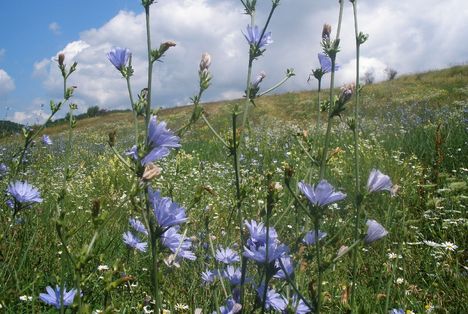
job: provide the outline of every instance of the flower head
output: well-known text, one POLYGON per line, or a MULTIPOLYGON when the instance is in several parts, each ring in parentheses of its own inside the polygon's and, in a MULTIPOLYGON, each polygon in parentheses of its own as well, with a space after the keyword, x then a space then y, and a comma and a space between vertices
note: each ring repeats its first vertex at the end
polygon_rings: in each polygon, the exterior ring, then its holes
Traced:
POLYGON ((229 248, 223 249, 225 248, 219 248, 216 250, 216 254, 215 256, 216 260, 217 260, 226 264, 229 264, 240 261, 240 257, 239 256, 236 252, 229 248))
POLYGON ((43 144, 48 145, 52 145, 52 141, 49 136, 44 134, 41 139, 43 144))
POLYGON ((7 192, 13 196, 17 202, 22 203, 39 203, 43 201, 37 188, 33 187, 33 186, 26 182, 17 181, 8 185, 7 192))
POLYGON ((123 239, 124 243, 130 247, 140 251, 142 252, 146 252, 147 248, 147 242, 141 242, 139 238, 134 235, 129 231, 128 231, 123 234, 123 239))
POLYGON ((389 176, 384 174, 378 170, 376 169, 372 169, 367 182, 367 190, 370 192, 376 192, 384 190, 390 192, 393 196, 394 194, 393 185, 391 181, 389 176))
POLYGON ((441 242, 441 247, 442 247, 450 251, 454 251, 457 250, 458 246, 451 242, 447 241, 442 243, 441 242))
POLYGON ((215 279, 217 274, 216 273, 215 271, 205 270, 207 271, 202 272, 201 275, 202 279, 205 284, 208 284, 214 282, 215 279))
POLYGON ((302 299, 296 295, 293 295, 292 302, 292 309, 294 309, 296 314, 304 314, 312 312, 312 309, 307 306, 302 299))
POLYGON ((351 98, 355 90, 355 84, 353 83, 349 83, 351 84, 347 84, 341 87, 341 90, 339 98, 339 102, 343 105, 348 102, 351 98))
MULTIPOLYGON (((316 240, 316 237, 315 230, 307 232, 303 239, 303 242, 308 245, 312 245, 315 244, 316 240)), ((327 233, 319 230, 318 233, 318 237, 319 241, 326 237, 327 235, 327 233)))
POLYGON ((263 71, 259 73, 256 78, 251 84, 253 89, 258 89, 259 87, 259 85, 263 80, 266 76, 265 71, 264 73, 263 71))
POLYGON ((323 25, 322 34, 322 39, 325 40, 329 40, 331 35, 331 25, 327 24, 325 24, 323 25))
POLYGON ((298 183, 298 186, 301 191, 308 199, 313 205, 319 206, 323 206, 342 200, 346 197, 346 194, 339 192, 335 192, 334 187, 325 180, 321 180, 317 185, 311 186, 307 184, 302 181, 298 183))
POLYGON ((366 225, 368 226, 367 234, 364 239, 364 243, 366 244, 370 244, 384 237, 388 234, 388 231, 381 225, 376 221, 371 219, 370 219, 366 221, 366 225))
MULTIPOLYGON (((47 293, 40 293, 39 298, 44 302, 55 307, 56 309, 60 309, 62 307, 61 298, 62 300, 61 293, 61 288, 57 285, 55 289, 51 288, 53 287, 47 286, 46 289, 47 293)), ((76 293, 76 289, 72 289, 68 292, 65 287, 63 293, 63 304, 64 306, 68 306, 72 304, 76 293)))
POLYGON ((162 122, 158 123, 156 117, 152 116, 149 123, 148 128, 148 136, 147 141, 150 148, 150 152, 141 160, 142 164, 145 165, 149 163, 163 158, 170 154, 169 148, 175 148, 180 147, 180 138, 167 128, 166 122, 162 122))
POLYGON ((123 67, 127 65, 129 58, 131 54, 129 49, 117 47, 113 49, 107 54, 107 57, 112 64, 120 71, 124 68, 123 67))
POLYGON ((268 256, 267 253, 267 248, 266 243, 258 246, 254 245, 250 245, 249 247, 244 247, 244 251, 243 255, 248 258, 253 260, 259 263, 270 263, 283 256, 288 252, 288 248, 285 244, 281 244, 277 241, 268 241, 268 256))
MULTIPOLYGON (((258 223, 254 220, 250 220, 250 224, 246 219, 245 224, 250 233, 250 237, 247 242, 248 246, 254 245, 258 246, 259 245, 263 245, 266 243, 267 233, 267 229, 263 223, 258 223)), ((276 230, 272 227, 268 227, 268 238, 270 243, 276 241, 278 237, 276 230)))
POLYGON ((224 278, 228 279, 231 285, 239 285, 241 282, 241 272, 240 268, 229 265, 223 272, 223 274, 224 278))
MULTIPOLYGON (((236 302, 237 301, 233 298, 229 298, 226 302, 226 305, 220 307, 219 312, 219 313, 224 314, 234 314, 238 313, 242 309, 242 305, 236 302)), ((213 314, 217 314, 218 312, 214 311, 213 314)))
POLYGON ((274 278, 283 279, 287 279, 286 275, 287 274, 289 278, 293 275, 294 271, 294 266, 291 257, 287 255, 285 255, 275 261, 275 268, 278 269, 278 270, 274 276, 274 278), (286 271, 286 274, 282 268, 281 265, 282 264, 284 267, 286 271), (280 265, 279 261, 281 261, 280 265))
POLYGON ((209 68, 211 64, 211 58, 210 54, 206 53, 203 53, 201 59, 199 67, 200 72, 207 71, 209 68))
POLYGON ((179 227, 175 226, 170 228, 162 234, 161 240, 162 244, 168 248, 179 257, 185 258, 191 260, 196 260, 196 257, 193 252, 190 251, 192 244, 190 238, 186 238, 185 236, 178 233, 179 227))
MULTIPOLYGON (((328 73, 332 71, 332 62, 330 58, 330 57, 325 54, 321 53, 319 53, 318 56, 320 64, 321 70, 323 74, 328 73)), ((336 64, 335 65, 335 69, 333 70, 337 71, 340 69, 340 65, 336 64)))
MULTIPOLYGON (((283 311, 285 310, 287 306, 287 302, 285 298, 278 293, 273 289, 268 289, 267 291, 265 304, 265 308, 268 310, 273 309, 277 311, 283 311)), ((265 285, 262 284, 261 286, 257 288, 257 292, 260 299, 263 299, 265 285)))
POLYGON ((389 314, 405 314, 405 311, 402 309, 394 309, 396 308, 392 309, 389 311, 389 314))
POLYGON ((180 224, 186 222, 188 219, 185 213, 185 209, 177 204, 167 197, 161 197, 159 191, 153 191, 151 187, 149 187, 148 190, 149 199, 153 207, 154 214, 160 227, 165 228, 180 224))
POLYGON ((143 224, 140 220, 134 218, 130 218, 129 221, 130 224, 135 231, 142 233, 147 236, 148 236, 148 232, 143 224))
POLYGON ((260 36, 261 34, 257 25, 253 26, 247 25, 247 34, 244 34, 244 36, 250 45, 257 45, 258 43, 258 48, 262 48, 272 43, 273 43, 273 41, 271 37, 271 32, 265 32, 260 40, 260 36))

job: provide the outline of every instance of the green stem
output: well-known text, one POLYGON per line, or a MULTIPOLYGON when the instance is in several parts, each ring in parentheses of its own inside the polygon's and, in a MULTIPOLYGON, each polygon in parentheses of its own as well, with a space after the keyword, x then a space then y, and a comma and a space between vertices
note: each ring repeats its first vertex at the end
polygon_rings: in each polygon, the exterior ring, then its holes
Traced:
MULTIPOLYGON (((154 313, 160 313, 161 303, 159 284, 158 277, 159 272, 158 249, 158 243, 156 235, 152 229, 150 234, 151 234, 151 242, 152 264, 152 272, 153 293, 153 297, 155 300, 154 309, 154 313)), ((153 229, 152 223, 153 219, 150 218, 150 222, 151 228, 153 229)))
POLYGON ((126 78, 127 87, 130 101, 133 113, 134 118, 135 138, 135 145, 139 146, 138 145, 139 141, 138 140, 139 131, 138 130, 138 113, 135 107, 135 104, 133 98, 130 82, 130 78, 128 75, 126 78))
MULTIPOLYGON (((359 167, 360 166, 359 159, 359 89, 360 45, 358 36, 357 5, 357 0, 352 2, 355 28, 356 52, 356 76, 355 80, 356 88, 355 95, 354 118, 354 127, 353 131, 354 145, 354 164, 355 172, 354 170, 355 182, 355 209, 354 236, 355 242, 359 236, 359 229, 361 210, 360 174, 359 167)), ((353 251, 352 262, 352 272, 351 295, 351 309, 354 309, 356 300, 355 295, 355 290, 357 275, 357 257, 359 253, 357 249, 356 251, 353 251)))
POLYGON ((317 272, 318 276, 317 281, 317 288, 316 309, 316 313, 319 314, 321 309, 321 304, 322 298, 321 294, 322 284, 322 274, 321 253, 321 245, 319 239, 319 234, 320 218, 316 208, 315 221, 314 219, 315 237, 316 258, 317 260, 317 272))
POLYGON ((285 83, 291 76, 286 75, 280 82, 279 82, 272 87, 263 92, 256 96, 256 98, 263 96, 268 93, 279 87, 285 83))
POLYGON ((206 117, 204 113, 201 114, 202 118, 207 125, 215 136, 221 141, 226 148, 229 148, 229 146, 226 142, 213 127, 209 121, 206 117))
POLYGON ((317 101, 318 105, 317 118, 317 122, 316 127, 317 133, 320 129, 321 119, 321 79, 322 78, 318 79, 318 84, 317 101))
POLYGON ((148 64, 148 69, 147 90, 148 88, 147 94, 147 98, 145 122, 145 126, 146 132, 145 136, 146 140, 146 146, 150 145, 149 144, 148 140, 148 126, 150 121, 151 115, 151 107, 152 85, 152 81, 153 63, 151 53, 151 45, 150 22, 150 5, 146 5, 145 8, 146 28, 148 64))

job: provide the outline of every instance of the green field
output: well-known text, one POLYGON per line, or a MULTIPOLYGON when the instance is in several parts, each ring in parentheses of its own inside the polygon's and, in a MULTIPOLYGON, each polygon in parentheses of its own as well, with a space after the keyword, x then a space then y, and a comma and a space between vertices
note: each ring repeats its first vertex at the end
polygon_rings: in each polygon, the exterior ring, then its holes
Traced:
MULTIPOLYGON (((394 80, 362 86, 359 131, 361 190, 365 190, 368 175, 374 167, 389 176, 398 189, 396 197, 384 192, 367 194, 362 204, 363 218, 376 219, 389 231, 389 235, 371 245, 357 245, 356 313, 384 313, 385 309, 400 308, 418 313, 468 313, 467 213, 468 195, 468 66, 458 66, 447 69, 398 77, 394 80)), ((21 209, 15 216, 5 202, 11 197, 3 192, 0 208, 0 297, 1 313, 34 313, 55 312, 54 308, 39 300, 46 287, 64 284, 71 289, 79 280, 82 292, 82 312, 140 313, 147 309, 152 293, 151 254, 130 249, 123 243, 122 234, 130 229, 129 218, 143 216, 134 203, 139 180, 115 154, 108 143, 109 133, 115 132, 115 149, 127 163, 131 159, 123 154, 135 143, 132 113, 119 112, 77 121, 73 132, 70 158, 66 158, 69 139, 67 124, 58 125, 42 130, 54 141, 51 146, 44 145, 38 138, 27 152, 25 165, 15 178, 28 181, 40 191, 43 202, 21 209)), ((295 267, 292 280, 305 299, 312 300, 317 292, 317 272, 315 247, 306 245, 302 240, 306 232, 314 229, 314 223, 297 202, 307 203, 297 190, 297 182, 304 180, 314 185, 319 179, 319 169, 308 157, 319 158, 325 128, 316 129, 317 113, 316 92, 304 91, 262 97, 256 100, 239 150, 241 210, 243 220, 269 221, 270 226, 275 228, 282 243, 287 244, 295 267)), ((211 248, 230 247, 241 256, 245 244, 241 243, 234 171, 231 154, 211 132, 203 121, 199 119, 181 139, 181 147, 157 163, 163 170, 150 184, 184 208, 189 219, 179 231, 191 238, 196 260, 181 260, 178 265, 163 262, 171 251, 160 249, 158 274, 163 308, 174 313, 192 313, 198 308, 207 314, 216 311, 235 288, 225 279, 216 278, 213 283, 205 284, 200 276, 203 271, 224 268, 215 258, 211 248)), ((334 121, 325 177, 336 189, 347 193, 347 199, 327 207, 322 218, 320 229, 329 234, 322 242, 321 258, 324 268, 322 282, 322 311, 326 313, 346 313, 349 309, 349 291, 352 272, 351 253, 334 262, 340 247, 353 243, 354 158, 353 135, 347 124, 355 106, 352 100, 340 117, 334 121)), ((232 143, 231 114, 236 104, 244 104, 244 99, 202 105, 207 117, 226 143, 232 143)), ((253 311, 258 302, 255 290, 264 271, 252 262, 248 262, 244 309, 246 313, 253 311)), ((0 161, 11 168, 23 141, 21 134, 0 138, 0 161)), ((176 130, 190 119, 192 107, 161 109, 157 119, 167 121, 170 129, 176 130)), ((270 285, 288 300, 295 292, 288 282, 272 278, 270 285)), ((11 178, 8 171, 0 176, 0 190, 6 191, 11 178)), ((144 139, 144 120, 140 119, 140 137, 144 139)), ((363 234, 367 233, 364 221, 358 230, 363 234)), ((76 303, 67 311, 78 311, 76 303)), ((249 234, 244 226, 244 238, 249 234)))

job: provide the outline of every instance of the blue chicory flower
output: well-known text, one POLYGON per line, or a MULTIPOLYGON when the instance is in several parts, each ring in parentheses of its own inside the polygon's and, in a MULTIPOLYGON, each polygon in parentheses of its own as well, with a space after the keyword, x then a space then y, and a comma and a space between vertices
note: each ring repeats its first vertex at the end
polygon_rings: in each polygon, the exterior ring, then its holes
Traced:
POLYGON ((305 304, 303 300, 296 295, 293 295, 292 302, 292 308, 295 312, 295 314, 304 314, 312 312, 312 309, 305 304))
POLYGON ((46 145, 52 145, 53 142, 52 141, 49 136, 44 134, 41 139, 42 143, 46 145))
POLYGON ((370 244, 384 237, 388 234, 388 231, 380 224, 377 221, 370 219, 365 222, 368 227, 367 233, 364 239, 364 243, 366 244, 370 244))
MULTIPOLYGON (((287 304, 287 300, 273 289, 268 289, 267 292, 266 297, 265 308, 268 310, 273 309, 277 311, 282 311, 286 310, 287 304)), ((260 299, 261 300, 263 301, 263 296, 265 287, 264 283, 257 288, 257 292, 260 299)))
MULTIPOLYGON (((264 245, 266 242, 267 234, 267 230, 266 226, 262 223, 258 223, 254 220, 251 220, 250 223, 245 219, 245 224, 250 233, 250 237, 247 242, 247 246, 256 245, 264 245)), ((268 238, 270 243, 276 241, 278 237, 276 230, 272 227, 268 227, 268 238)))
POLYGON ((167 197, 161 197, 159 191, 153 191, 150 186, 148 189, 148 196, 151 203, 153 207, 154 214, 160 227, 165 228, 180 224, 186 222, 188 219, 185 213, 185 209, 177 204, 167 197))
POLYGON ((169 155, 170 148, 176 148, 180 147, 180 138, 167 128, 167 124, 163 121, 158 124, 156 116, 152 116, 149 123, 148 128, 148 135, 147 142, 150 148, 150 152, 141 160, 142 165, 146 165, 150 162, 161 159, 169 155))
MULTIPOLYGON (((46 289, 47 293, 40 293, 38 298, 47 304, 54 306, 56 309, 60 309, 62 304, 61 301, 61 288, 57 285, 55 289, 51 288, 53 287, 47 286, 46 289)), ((63 293, 63 304, 64 306, 68 306, 72 304, 76 293, 76 289, 72 289, 68 292, 65 287, 63 293)))
MULTIPOLYGON (((226 305, 220 307, 219 312, 221 314, 234 314, 238 313, 242 309, 242 305, 238 303, 237 302, 234 298, 230 298, 226 301, 226 305)), ((219 313, 215 311, 211 314, 216 314, 219 313)))
POLYGON ((284 267, 289 278, 291 278, 294 272, 294 266, 292 260, 290 256, 283 256, 275 261, 275 268, 279 270, 276 273, 273 277, 279 279, 286 279, 286 275, 279 262, 280 260, 284 267))
POLYGON ((271 37, 271 32, 265 32, 260 40, 260 36, 261 34, 257 25, 253 26, 247 25, 247 34, 244 34, 244 36, 250 45, 257 45, 258 43, 258 48, 262 48, 272 43, 273 43, 273 41, 271 37))
POLYGON ((225 248, 217 248, 215 256, 216 260, 217 260, 226 264, 229 264, 240 261, 240 257, 239 256, 236 252, 229 248, 223 249, 225 248))
POLYGON ((367 182, 367 190, 370 192, 376 192, 384 190, 390 192, 393 197, 394 195, 393 185, 389 176, 384 174, 378 170, 376 169, 372 169, 367 182))
POLYGON ((202 279, 205 284, 208 284, 213 283, 217 275, 217 273, 218 272, 214 271, 207 270, 201 273, 201 275, 202 279))
POLYGON ((7 191, 10 195, 14 197, 17 202, 22 203, 40 203, 44 200, 40 196, 39 190, 26 182, 17 181, 8 185, 7 191))
POLYGON ((405 311, 402 309, 391 309, 389 312, 389 314, 405 314, 405 311))
MULTIPOLYGON (((308 245, 312 245, 315 244, 316 240, 316 237, 315 230, 314 230, 307 232, 303 239, 303 242, 308 245)), ((327 233, 319 230, 318 232, 318 236, 319 240, 321 240, 327 236, 327 233)))
POLYGON ((317 185, 311 186, 302 181, 298 183, 298 186, 301 191, 308 199, 313 205, 318 206, 325 206, 332 203, 342 200, 347 197, 345 193, 339 192, 335 192, 334 187, 325 180, 321 180, 317 185))
POLYGON ((170 249, 175 255, 191 260, 196 260, 196 256, 190 250, 192 244, 190 239, 185 237, 177 232, 179 229, 178 225, 170 228, 163 233, 161 237, 161 241, 163 245, 170 249))
POLYGON ((129 221, 130 224, 134 230, 143 234, 147 236, 148 236, 148 232, 146 229, 146 228, 140 220, 134 218, 130 218, 129 221))
POLYGON ((142 252, 146 252, 147 250, 147 242, 141 242, 141 240, 130 232, 131 231, 128 231, 123 234, 123 239, 124 243, 130 247, 140 251, 142 252))
POLYGON ((262 264, 265 263, 270 263, 283 256, 289 251, 287 246, 276 241, 268 241, 268 257, 267 255, 266 244, 255 246, 257 245, 251 245, 248 247, 244 246, 244 251, 243 255, 248 258, 262 264))
POLYGON ((125 48, 115 47, 117 48, 112 49, 107 55, 108 60, 120 71, 124 68, 123 67, 127 65, 129 58, 131 54, 129 49, 125 48))
MULTIPOLYGON (((321 68, 323 74, 328 73, 332 71, 332 63, 330 57, 329 58, 326 54, 320 53, 319 52, 318 56, 321 68)), ((340 65, 339 65, 335 63, 335 71, 337 71, 340 69, 340 65)))
POLYGON ((239 285, 241 282, 241 272, 240 268, 229 265, 223 272, 223 277, 229 280, 230 284, 234 286, 235 285, 239 285))

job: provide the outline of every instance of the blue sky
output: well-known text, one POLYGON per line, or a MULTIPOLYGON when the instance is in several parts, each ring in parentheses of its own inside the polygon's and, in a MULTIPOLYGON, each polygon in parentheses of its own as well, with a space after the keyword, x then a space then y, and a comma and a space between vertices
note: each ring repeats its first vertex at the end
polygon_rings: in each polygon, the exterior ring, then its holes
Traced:
MULTIPOLYGON (((13 1, 1 0, 0 6, 0 120, 7 119, 22 123, 42 122, 49 112, 46 104, 52 99, 61 99, 61 82, 54 60, 59 52, 65 52, 67 64, 78 61, 78 68, 69 83, 78 86, 74 99, 81 112, 94 105, 109 109, 128 108, 125 83, 106 58, 106 52, 115 46, 128 47, 133 53, 135 75, 132 80, 136 93, 144 87, 146 74, 143 9, 139 0, 81 0, 13 1)), ((244 88, 248 47, 242 34, 249 20, 242 12, 240 0, 162 0, 152 6, 152 34, 154 46, 165 40, 174 40, 177 44, 156 67, 153 86, 156 90, 153 107, 185 105, 196 91, 198 62, 203 51, 212 54, 213 83, 203 100, 208 101, 240 97, 244 88)), ((447 67, 468 62, 468 33, 465 28, 468 17, 468 2, 464 0, 417 0, 405 1, 383 0, 358 0, 361 31, 369 34, 369 41, 362 47, 361 72, 374 71, 378 81, 385 78, 385 67, 390 66, 402 74, 447 67)), ((316 85, 306 83, 310 70, 318 66, 317 54, 320 50, 320 36, 323 23, 330 23, 335 29, 338 12, 338 1, 320 0, 282 0, 271 22, 271 27, 274 43, 268 47, 266 54, 254 66, 254 74, 264 70, 268 76, 263 83, 265 89, 279 81, 287 68, 294 68, 297 75, 279 91, 314 89, 316 85)), ((350 2, 346 1, 342 31, 342 51, 337 58, 343 68, 336 74, 339 85, 354 79, 354 48, 352 12, 350 2)), ((258 25, 265 21, 269 0, 260 0, 257 17, 258 25)))

